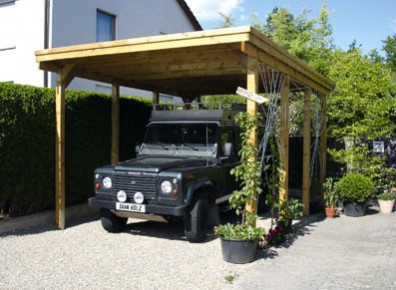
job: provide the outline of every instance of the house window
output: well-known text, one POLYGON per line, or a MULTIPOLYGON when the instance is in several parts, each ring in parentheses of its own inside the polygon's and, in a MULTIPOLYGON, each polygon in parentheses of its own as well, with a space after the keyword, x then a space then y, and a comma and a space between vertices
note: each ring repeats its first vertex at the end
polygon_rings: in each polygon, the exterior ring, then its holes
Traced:
POLYGON ((96 40, 97 42, 110 41, 115 40, 115 16, 105 12, 98 10, 97 13, 96 40))

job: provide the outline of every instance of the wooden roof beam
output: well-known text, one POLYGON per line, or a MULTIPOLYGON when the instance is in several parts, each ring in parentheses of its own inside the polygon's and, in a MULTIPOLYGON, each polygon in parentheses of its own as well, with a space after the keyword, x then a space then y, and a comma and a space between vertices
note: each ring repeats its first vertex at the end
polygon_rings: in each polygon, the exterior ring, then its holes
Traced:
POLYGON ((246 28, 240 29, 240 33, 233 34, 227 33, 222 34, 214 33, 219 31, 213 29, 210 33, 200 32, 175 34, 167 36, 159 36, 133 39, 118 41, 107 42, 91 44, 47 50, 36 51, 36 61, 41 62, 84 58, 92 56, 102 56, 119 55, 131 53, 155 51, 202 46, 209 46, 223 44, 230 44, 243 41, 248 41, 250 37, 246 28), (189 35, 196 36, 188 38, 189 35))

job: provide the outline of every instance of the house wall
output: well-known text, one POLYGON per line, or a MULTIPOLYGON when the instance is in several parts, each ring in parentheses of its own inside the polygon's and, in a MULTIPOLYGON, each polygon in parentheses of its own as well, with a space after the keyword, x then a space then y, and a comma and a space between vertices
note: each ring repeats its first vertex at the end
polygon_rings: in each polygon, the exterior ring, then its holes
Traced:
MULTIPOLYGON (((176 33, 195 30, 193 26, 176 0, 63 0, 49 0, 50 6, 50 23, 49 48, 90 43, 96 42, 96 14, 98 9, 116 16, 116 40, 155 35, 176 33)), ((39 70, 35 58, 34 51, 44 49, 45 0, 16 0, 11 3, 0 5, 0 25, 1 29, 0 46, 0 81, 12 81, 16 83, 44 86, 44 72, 39 70)), ((76 78, 67 88, 72 89, 85 90, 111 93, 111 85, 76 78)), ((148 96, 152 97, 150 92, 121 88, 121 94, 148 96)), ((48 73, 49 87, 55 87, 56 77, 54 73, 48 73)))
POLYGON ((44 73, 38 69, 35 59, 34 51, 39 50, 44 48, 44 0, 17 0, 4 4, 0 4, 0 81, 10 81, 16 83, 43 86, 44 82, 44 73))
MULTIPOLYGON (((56 47, 96 42, 96 14, 98 9, 109 13, 116 16, 116 40, 155 35, 175 33, 189 31, 193 31, 194 29, 184 12, 180 7, 176 0, 147 0, 143 1, 139 0, 131 0, 127 1, 123 0, 69 0, 67 1, 54 1, 52 23, 52 47, 56 47)), ((76 78, 69 86, 70 89, 78 89, 110 93, 112 87, 108 84, 94 82, 76 78)), ((152 94, 144 91, 121 88, 121 94, 145 96, 151 97, 152 94)), ((56 79, 54 74, 52 74, 52 87, 54 87, 56 79)))

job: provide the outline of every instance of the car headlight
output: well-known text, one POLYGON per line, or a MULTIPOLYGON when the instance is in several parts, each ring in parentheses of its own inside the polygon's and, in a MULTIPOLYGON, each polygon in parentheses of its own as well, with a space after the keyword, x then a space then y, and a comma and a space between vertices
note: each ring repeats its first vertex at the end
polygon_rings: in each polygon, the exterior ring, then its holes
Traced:
POLYGON ((110 177, 105 177, 102 181, 103 185, 106 189, 110 189, 112 186, 112 181, 110 177))
POLYGON ((161 189, 162 193, 166 194, 170 194, 172 191, 172 185, 170 181, 166 180, 161 183, 161 189))
POLYGON ((143 193, 139 192, 136 192, 134 195, 134 201, 138 204, 142 204, 144 201, 144 197, 143 193))
POLYGON ((127 199, 127 195, 125 191, 121 190, 117 193, 117 197, 118 201, 123 202, 125 202, 127 199))

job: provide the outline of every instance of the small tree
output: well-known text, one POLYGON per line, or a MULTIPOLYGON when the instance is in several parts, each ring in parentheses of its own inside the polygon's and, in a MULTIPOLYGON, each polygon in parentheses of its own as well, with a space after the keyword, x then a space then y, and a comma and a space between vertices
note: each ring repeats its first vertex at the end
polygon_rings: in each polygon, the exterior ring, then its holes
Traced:
POLYGON ((230 239, 262 239, 264 235, 264 228, 256 228, 254 224, 258 216, 245 210, 247 202, 255 198, 262 192, 261 185, 261 180, 260 163, 257 157, 258 152, 257 147, 252 144, 250 140, 251 133, 257 130, 257 124, 261 117, 259 114, 253 116, 246 113, 240 112, 235 118, 236 123, 239 124, 242 130, 241 136, 242 140, 242 147, 239 153, 241 164, 234 168, 231 173, 241 185, 241 189, 234 191, 229 201, 231 207, 235 210, 236 214, 242 216, 242 223, 239 225, 226 224, 215 228, 215 233, 220 236, 230 239))
POLYGON ((261 117, 259 114, 252 116, 246 113, 239 113, 235 119, 237 124, 239 124, 242 130, 241 136, 242 140, 242 146, 239 153, 241 164, 234 168, 230 173, 235 176, 237 181, 239 181, 241 185, 241 189, 234 192, 230 199, 230 205, 235 210, 238 215, 242 215, 242 223, 246 222, 250 224, 254 222, 257 217, 250 212, 246 212, 245 207, 247 201, 256 198, 256 196, 262 192, 261 185, 261 180, 260 163, 257 157, 258 151, 257 147, 250 140, 250 134, 257 129, 257 124, 261 117))

